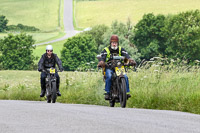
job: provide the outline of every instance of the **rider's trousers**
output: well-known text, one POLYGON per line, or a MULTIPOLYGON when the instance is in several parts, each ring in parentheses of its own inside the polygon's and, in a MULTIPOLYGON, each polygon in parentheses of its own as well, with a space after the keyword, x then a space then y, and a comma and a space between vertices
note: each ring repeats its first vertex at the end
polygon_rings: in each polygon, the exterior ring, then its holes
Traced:
MULTIPOLYGON (((105 82, 106 82, 105 86, 105 90, 108 94, 110 91, 111 85, 112 79, 111 81, 112 75, 114 71, 110 69, 106 69, 106 78, 105 82)), ((126 82, 126 88, 127 92, 130 92, 129 85, 129 83, 127 75, 124 75, 126 82)))
MULTIPOLYGON (((41 72, 41 89, 46 89, 45 83, 45 79, 47 76, 48 75, 44 72, 41 72)), ((55 73, 56 79, 57 79, 56 82, 57 87, 59 90, 60 78, 59 76, 58 73, 55 73)))

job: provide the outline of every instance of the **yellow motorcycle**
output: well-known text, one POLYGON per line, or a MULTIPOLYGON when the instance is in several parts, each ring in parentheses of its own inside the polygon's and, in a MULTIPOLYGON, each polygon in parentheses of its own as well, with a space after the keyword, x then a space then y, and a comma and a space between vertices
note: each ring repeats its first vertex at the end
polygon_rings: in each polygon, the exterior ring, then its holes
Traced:
MULTIPOLYGON (((125 57, 121 56, 113 56, 113 60, 110 60, 112 61, 105 63, 107 64, 105 65, 115 71, 114 72, 112 75, 112 80, 110 92, 110 99, 105 99, 108 100, 109 100, 110 106, 110 107, 114 107, 115 105, 115 103, 119 103, 120 102, 121 107, 124 108, 126 107, 127 100, 128 98, 127 99, 126 81, 124 75, 126 74, 125 65, 124 63, 125 57)), ((106 77, 105 74, 105 68, 101 68, 103 69, 104 81, 106 77)), ((99 58, 98 56, 97 58, 99 58)))

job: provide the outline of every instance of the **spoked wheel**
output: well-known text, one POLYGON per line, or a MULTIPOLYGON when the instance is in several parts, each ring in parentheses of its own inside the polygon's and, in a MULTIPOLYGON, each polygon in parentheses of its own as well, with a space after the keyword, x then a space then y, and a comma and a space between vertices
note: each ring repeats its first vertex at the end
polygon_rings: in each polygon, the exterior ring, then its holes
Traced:
POLYGON ((50 91, 49 93, 49 88, 50 87, 46 86, 47 90, 46 88, 46 96, 47 100, 46 98, 47 102, 47 103, 51 103, 51 95, 49 95, 50 91))
POLYGON ((111 100, 109 101, 110 103, 110 107, 114 107, 115 105, 115 100, 111 100))
POLYGON ((124 108, 126 107, 127 98, 126 91, 126 83, 125 78, 121 78, 120 81, 120 91, 119 96, 121 107, 124 108))
POLYGON ((55 103, 57 98, 57 93, 56 86, 56 82, 52 82, 52 98, 51 96, 52 103, 55 103))

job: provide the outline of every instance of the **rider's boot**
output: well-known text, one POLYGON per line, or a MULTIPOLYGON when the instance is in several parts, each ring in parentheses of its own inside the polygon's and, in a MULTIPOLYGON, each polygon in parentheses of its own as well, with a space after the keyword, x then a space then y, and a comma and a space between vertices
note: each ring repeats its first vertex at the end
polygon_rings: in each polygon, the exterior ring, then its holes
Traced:
POLYGON ((45 88, 42 84, 41 87, 41 92, 40 97, 44 97, 45 93, 45 88))
POLYGON ((129 94, 127 94, 127 99, 131 97, 131 95, 129 94))
POLYGON ((59 90, 59 85, 57 85, 57 95, 60 96, 61 96, 61 94, 59 90))
POLYGON ((110 100, 110 93, 108 92, 106 93, 105 94, 105 100, 110 100))

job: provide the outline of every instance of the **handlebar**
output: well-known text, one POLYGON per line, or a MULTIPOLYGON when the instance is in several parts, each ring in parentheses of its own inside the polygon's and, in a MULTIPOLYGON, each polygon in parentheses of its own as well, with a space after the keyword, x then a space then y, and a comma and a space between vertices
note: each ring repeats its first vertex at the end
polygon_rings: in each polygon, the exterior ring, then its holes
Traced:
MULTIPOLYGON (((46 73, 50 72, 50 68, 46 68, 48 69, 44 69, 40 72, 45 72, 46 73)), ((55 72, 63 72, 61 70, 57 70, 55 67, 55 72)))

